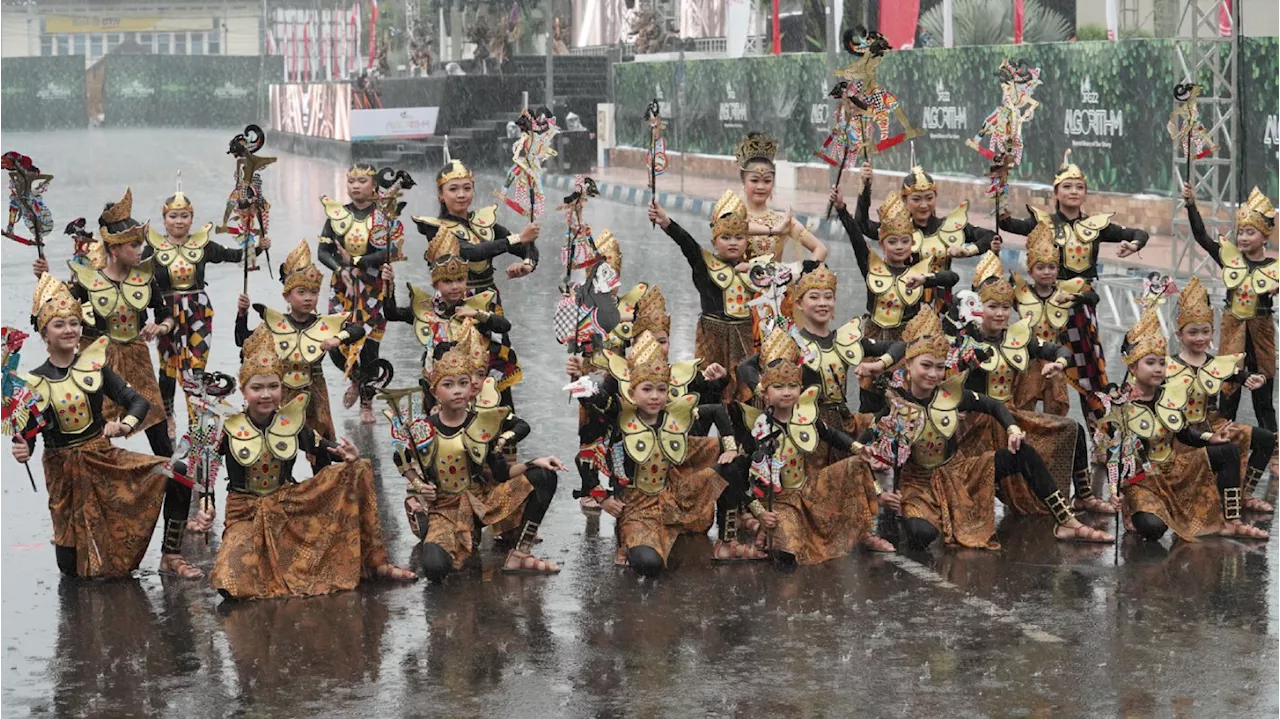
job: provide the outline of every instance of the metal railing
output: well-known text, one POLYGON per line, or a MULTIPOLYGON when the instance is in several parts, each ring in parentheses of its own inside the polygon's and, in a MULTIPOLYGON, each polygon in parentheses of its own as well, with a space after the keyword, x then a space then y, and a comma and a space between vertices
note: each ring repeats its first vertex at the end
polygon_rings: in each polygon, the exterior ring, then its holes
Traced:
MULTIPOLYGON (((711 37, 709 38, 694 38, 686 40, 685 52, 717 54, 727 54, 727 37, 711 37)), ((623 57, 636 56, 635 43, 629 43, 575 47, 570 49, 570 54, 592 56, 609 54, 621 48, 623 57)), ((767 53, 770 47, 770 39, 766 36, 748 36, 745 51, 745 55, 762 55, 767 53)), ((675 43, 679 38, 671 40, 672 47, 662 52, 677 52, 675 43)))

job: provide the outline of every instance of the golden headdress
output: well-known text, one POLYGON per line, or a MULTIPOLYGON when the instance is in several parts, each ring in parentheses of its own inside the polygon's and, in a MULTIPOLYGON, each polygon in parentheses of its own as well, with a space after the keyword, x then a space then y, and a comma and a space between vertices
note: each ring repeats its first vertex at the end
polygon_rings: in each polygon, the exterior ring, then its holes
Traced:
POLYGON ((1051 224, 1043 222, 1038 222, 1028 235, 1026 241, 1026 264, 1029 271, 1038 263, 1057 264, 1059 260, 1058 248, 1055 242, 1055 231, 1051 224))
POLYGON ((616 237, 611 231, 605 230, 596 240, 596 250, 601 257, 606 261, 615 272, 621 275, 622 261, 622 254, 620 246, 616 237))
POLYGON ((1193 276, 1187 283, 1179 295, 1176 326, 1179 331, 1190 323, 1208 323, 1212 326, 1214 319, 1214 313, 1211 307, 1207 291, 1198 278, 1193 276))
POLYGON ((651 332, 645 332, 636 337, 632 345, 627 361, 629 382, 633 388, 646 381, 665 384, 669 384, 671 371, 667 358, 665 346, 658 342, 651 332))
POLYGON ((283 282, 283 294, 287 294, 296 288, 302 287, 316 292, 320 290, 323 280, 323 276, 319 269, 313 264, 309 245, 304 237, 295 249, 290 252, 281 266, 280 272, 283 282))
POLYGON ((192 203, 186 197, 182 189, 181 172, 180 170, 177 175, 175 194, 162 204, 162 212, 166 214, 171 211, 180 210, 194 211, 192 203))
POLYGON ((489 358, 488 341, 479 331, 469 319, 464 324, 457 346, 467 357, 471 373, 475 375, 487 375, 489 366, 489 358))
POLYGON ((944 331, 941 321, 931 305, 925 304, 920 309, 917 315, 909 321, 903 331, 902 339, 907 345, 904 361, 908 361, 917 356, 929 354, 940 360, 946 359, 951 349, 950 341, 944 331))
POLYGON ((899 193, 890 193, 882 203, 879 209, 879 239, 883 240, 895 236, 911 236, 915 229, 910 213, 899 193))
POLYGON ((729 235, 746 235, 749 223, 746 206, 738 196, 731 190, 726 190, 713 208, 711 225, 714 236, 729 235))
POLYGON ((283 364, 274 347, 275 340, 265 323, 260 325, 245 341, 242 348, 242 362, 239 374, 239 381, 242 389, 246 386, 249 380, 256 375, 272 375, 281 376, 283 372, 283 364))
POLYGON ((777 139, 759 132, 751 132, 746 135, 735 148, 735 155, 740 169, 745 171, 750 161, 760 159, 765 160, 772 164, 775 157, 778 145, 777 139))
POLYGON ((1237 212, 1237 229, 1246 226, 1252 226, 1265 236, 1270 236, 1275 229, 1276 219, 1276 210, 1269 198, 1256 187, 1254 187, 1245 203, 1241 205, 1237 212))
POLYGON ((906 196, 918 192, 936 191, 936 184, 932 177, 924 171, 922 167, 917 165, 912 167, 903 180, 902 184, 901 195, 906 196))
POLYGON ((443 157, 443 166, 437 176, 437 186, 440 187, 451 181, 458 180, 473 179, 473 173, 462 162, 451 158, 447 135, 445 135, 442 149, 443 157))
POLYGON ((988 251, 983 257, 975 269, 972 281, 972 286, 982 302, 994 301, 1012 304, 1014 299, 1014 290, 1007 278, 1003 264, 996 253, 988 251))
POLYGON ((644 333, 663 332, 670 333, 671 318, 667 312, 665 297, 657 284, 652 284, 648 288, 637 302, 633 324, 632 336, 637 337, 644 333))
POLYGON ((134 226, 113 234, 107 229, 107 225, 126 221, 131 219, 132 213, 132 199, 131 188, 127 188, 125 193, 121 200, 113 204, 102 212, 99 218, 100 232, 103 242, 107 245, 112 246, 145 241, 149 234, 149 223, 134 226))
POLYGON ((81 317, 82 309, 81 303, 71 295, 67 285, 46 272, 42 274, 33 295, 32 314, 37 332, 42 331, 47 324, 56 317, 81 317))
POLYGON ((428 379, 430 387, 434 388, 444 379, 449 377, 468 376, 472 374, 470 360, 466 353, 466 348, 459 343, 450 348, 441 356, 433 361, 428 379))
POLYGON ((430 267, 432 283, 453 280, 465 280, 468 275, 468 265, 460 256, 460 246, 457 237, 450 232, 441 230, 430 240, 424 253, 424 257, 430 267))
POLYGON ((837 276, 823 263, 819 263, 815 268, 801 275, 794 285, 793 292, 794 296, 797 300, 802 297, 810 290, 828 290, 837 291, 837 276))
POLYGON ((1137 323, 1127 333, 1122 350, 1122 359, 1126 365, 1132 366, 1144 357, 1150 355, 1155 355, 1163 357, 1167 354, 1167 342, 1162 330, 1158 310, 1158 306, 1153 304, 1145 308, 1137 323))
POLYGON ((370 164, 363 162, 356 162, 351 165, 346 174, 348 178, 361 177, 375 177, 379 171, 370 164))
POLYGON ((1087 184, 1087 179, 1077 164, 1068 162, 1072 151, 1068 149, 1064 153, 1063 160, 1055 175, 1052 186, 1056 189, 1062 182, 1068 180, 1079 180, 1087 184))
POLYGON ((772 385, 800 384, 802 380, 801 356, 799 348, 789 333, 780 327, 775 327, 762 343, 758 361, 760 372, 758 392, 772 385))

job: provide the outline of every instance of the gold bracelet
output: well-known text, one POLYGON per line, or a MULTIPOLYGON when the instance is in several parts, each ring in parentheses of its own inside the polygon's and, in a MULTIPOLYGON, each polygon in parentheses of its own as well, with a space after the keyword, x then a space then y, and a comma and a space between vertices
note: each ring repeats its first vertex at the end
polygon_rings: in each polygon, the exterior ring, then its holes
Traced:
POLYGON ((764 507, 758 499, 754 499, 747 506, 752 515, 758 519, 766 511, 764 507))
POLYGON ((1025 432, 1016 424, 1012 424, 1005 430, 1009 434, 1016 434, 1025 436, 1025 432))
POLYGON ((342 342, 344 342, 349 339, 351 335, 348 330, 342 330, 334 336, 342 342))
POLYGON ((521 244, 519 236, 515 234, 508 234, 508 241, 510 248, 521 244))
POLYGON ((139 423, 140 420, 136 417, 129 415, 124 418, 121 422, 131 431, 134 430, 139 423))
POLYGON ((735 438, 731 436, 721 438, 722 452, 738 452, 738 445, 735 438))

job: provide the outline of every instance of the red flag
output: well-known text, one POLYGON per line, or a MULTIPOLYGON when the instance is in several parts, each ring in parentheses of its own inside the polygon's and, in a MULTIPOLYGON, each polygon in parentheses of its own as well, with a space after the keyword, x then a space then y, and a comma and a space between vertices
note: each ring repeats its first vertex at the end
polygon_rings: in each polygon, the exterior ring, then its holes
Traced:
POLYGON ((776 55, 780 55, 782 51, 781 46, 780 15, 780 4, 779 0, 772 0, 771 22, 772 36, 771 54, 776 55))
POLYGON ((1221 0, 1219 7, 1219 33, 1220 37, 1230 37, 1233 33, 1231 0, 1221 0))
POLYGON ((1025 14, 1025 0, 1014 0, 1013 5, 1013 41, 1015 45, 1022 44, 1024 32, 1025 14))
POLYGON ((304 57, 307 81, 311 81, 312 68, 311 55, 309 43, 309 22, 304 22, 303 27, 303 43, 304 57))
POLYGON ((376 29, 378 17, 378 5, 377 0, 372 0, 371 9, 371 16, 369 32, 369 51, 367 68, 371 70, 374 66, 376 58, 376 29))
POLYGON ((881 0, 879 8, 879 29, 894 50, 913 46, 915 38, 918 20, 920 0, 881 0))

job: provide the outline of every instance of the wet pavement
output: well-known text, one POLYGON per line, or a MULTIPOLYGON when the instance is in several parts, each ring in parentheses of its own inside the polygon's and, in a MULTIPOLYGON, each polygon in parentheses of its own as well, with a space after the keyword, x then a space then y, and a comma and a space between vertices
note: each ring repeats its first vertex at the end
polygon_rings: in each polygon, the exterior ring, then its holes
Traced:
MULTIPOLYGON (((21 468, 4 452, 0 490, 5 716, 644 716, 1275 716, 1277 712, 1277 545, 1226 540, 1148 545, 1126 537, 1118 548, 1054 542, 1049 518, 1004 518, 998 530, 1003 551, 945 550, 888 556, 863 554, 787 573, 766 564, 711 566, 709 539, 686 536, 676 545, 669 574, 650 582, 613 567, 613 519, 583 517, 569 494, 578 477, 565 474, 542 529, 540 552, 566 566, 551 578, 505 576, 486 541, 483 570, 462 571, 441 586, 377 584, 322 598, 225 604, 206 582, 184 582, 158 576, 158 537, 136 581, 82 582, 62 580, 54 564, 45 491, 33 495, 21 468)), ((225 144, 234 131, 94 130, 37 134, 5 133, 5 149, 19 149, 57 177, 48 196, 59 228, 78 215, 90 218, 132 185, 136 217, 155 219, 179 168, 200 222, 218 222, 233 175, 225 144)), ((572 457, 577 415, 562 391, 564 352, 549 331, 562 273, 555 268, 564 219, 553 211, 543 224, 541 269, 526 279, 500 282, 526 379, 516 390, 517 412, 535 426, 520 455, 572 457)), ((659 281, 673 310, 673 356, 691 355, 697 302, 684 260, 662 232, 650 228, 642 209, 595 200, 585 214, 597 233, 609 227, 622 239, 625 283, 659 281)), ((343 167, 286 155, 265 172, 277 265, 301 237, 315 238, 323 220, 318 195, 343 196, 343 167)), ((366 427, 336 402, 343 388, 328 365, 336 424, 374 462, 385 538, 394 561, 409 562, 414 541, 400 510, 403 484, 391 461, 387 425, 366 427)), ((240 269, 214 266, 208 272, 216 313, 211 368, 234 373, 238 362, 230 340, 240 269)), ((2 265, 4 325, 26 327, 32 285, 30 249, 5 244, 2 265)), ((842 280, 839 318, 861 313, 866 301, 848 244, 833 243, 830 263, 842 280)), ((405 386, 416 378, 420 351, 407 326, 392 326, 382 347, 405 386)), ((406 221, 408 262, 396 266, 400 280, 428 283, 420 238, 406 221)), ((408 194, 408 214, 436 214, 432 176, 408 194)), ((250 280, 253 300, 280 306, 279 284, 260 272, 250 280)), ((188 557, 208 571, 217 551, 191 537, 188 557)), ((71 241, 58 236, 47 251, 56 268, 71 255, 71 241)), ((24 369, 43 361, 43 346, 33 338, 23 354, 24 369)), ((709 239, 704 218, 676 216, 697 238, 709 239)), ((487 198, 497 182, 488 177, 477 194, 487 198)), ((141 436, 126 446, 145 451, 141 436)), ((505 209, 500 220, 519 227, 505 209)), ((1120 336, 1107 336, 1113 354, 1120 336)))

